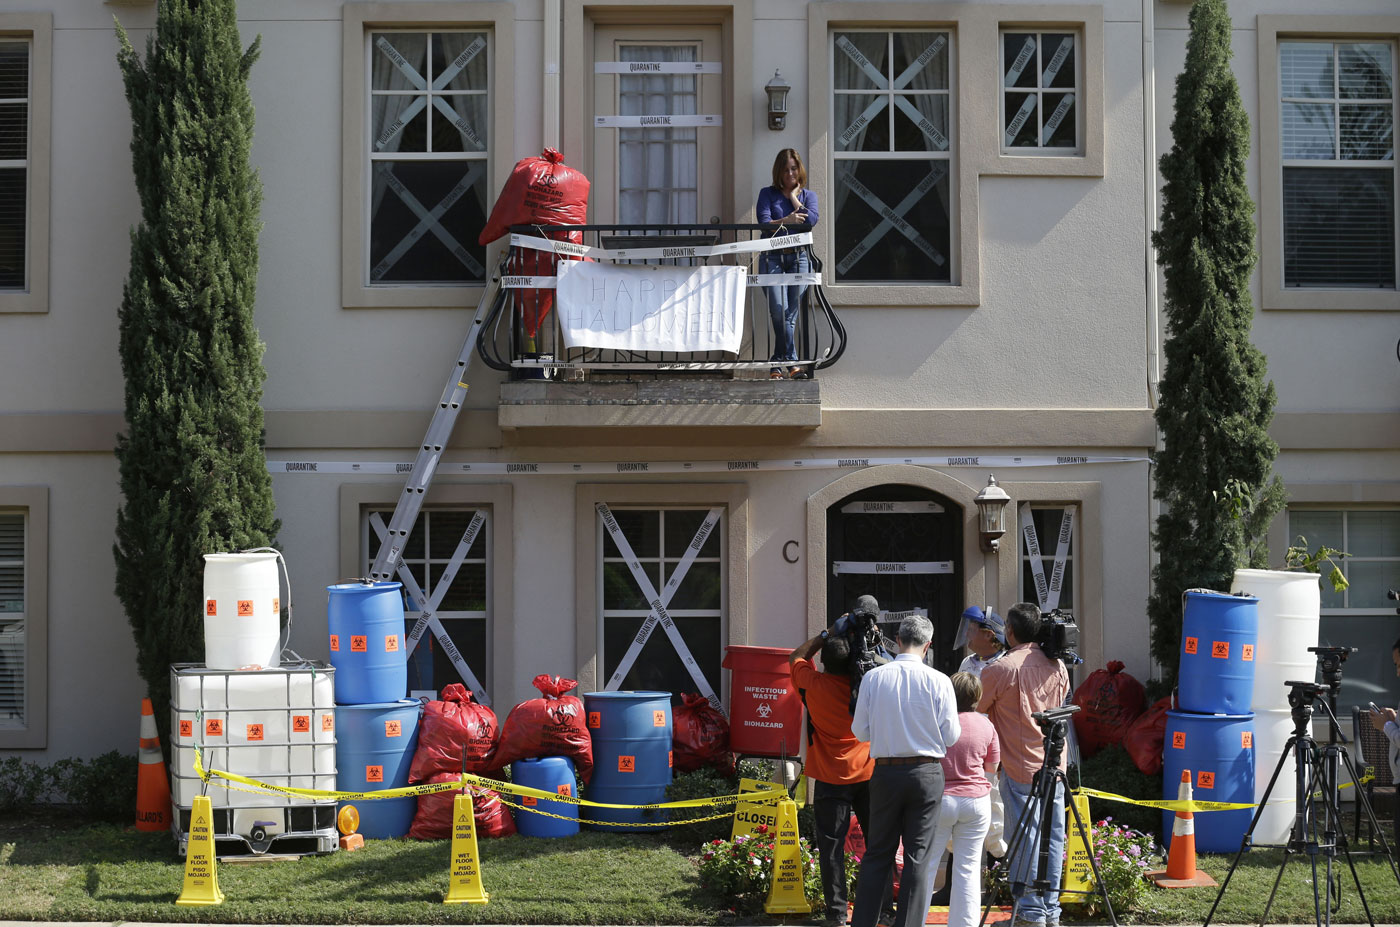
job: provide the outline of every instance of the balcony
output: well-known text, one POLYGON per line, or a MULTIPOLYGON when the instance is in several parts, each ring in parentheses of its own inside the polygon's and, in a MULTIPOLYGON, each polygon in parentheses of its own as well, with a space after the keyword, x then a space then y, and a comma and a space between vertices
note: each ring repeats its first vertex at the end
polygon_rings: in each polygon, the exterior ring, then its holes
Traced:
POLYGON ((846 333, 820 286, 821 264, 807 243, 796 246, 806 251, 816 282, 806 286, 795 332, 797 360, 798 375, 791 379, 771 380, 773 337, 765 295, 751 280, 744 290, 738 351, 645 351, 567 346, 551 286, 559 257, 515 238, 571 240, 618 255, 611 264, 672 267, 741 266, 755 275, 767 228, 758 225, 660 226, 514 226, 512 242, 497 271, 500 286, 484 323, 477 349, 488 366, 510 373, 500 390, 499 423, 502 428, 577 427, 764 427, 816 428, 821 423, 820 372, 836 364, 845 349, 846 333))

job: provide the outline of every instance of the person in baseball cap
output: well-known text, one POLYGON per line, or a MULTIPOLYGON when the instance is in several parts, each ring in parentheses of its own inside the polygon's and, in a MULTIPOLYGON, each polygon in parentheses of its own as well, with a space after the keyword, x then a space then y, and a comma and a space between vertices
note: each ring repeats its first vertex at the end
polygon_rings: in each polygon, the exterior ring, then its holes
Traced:
POLYGON ((979 677, 984 668, 1000 659, 1006 652, 1004 619, 990 608, 985 611, 974 604, 963 612, 958 634, 955 640, 955 648, 966 647, 972 651, 962 662, 959 670, 979 677))

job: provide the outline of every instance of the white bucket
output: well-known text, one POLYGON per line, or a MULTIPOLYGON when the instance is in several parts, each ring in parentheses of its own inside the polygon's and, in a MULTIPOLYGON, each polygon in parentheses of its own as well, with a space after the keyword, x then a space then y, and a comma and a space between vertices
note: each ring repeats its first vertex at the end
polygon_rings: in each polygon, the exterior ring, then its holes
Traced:
POLYGON ((276 668, 280 661, 280 594, 277 552, 206 553, 204 578, 205 638, 205 666, 218 670, 234 670, 246 667, 276 668))
MULTIPOLYGON (((1256 760, 1254 801, 1261 800, 1294 727, 1289 708, 1255 711, 1254 751, 1256 760)), ((1254 844, 1286 844, 1294 820, 1296 791, 1295 761, 1290 751, 1280 771, 1268 804, 1261 815, 1252 836, 1254 844)))
POLYGON ((1286 681, 1312 681, 1316 675, 1316 658, 1307 648, 1319 645, 1320 588, 1318 574, 1287 571, 1242 569, 1235 572, 1231 591, 1248 593, 1258 598, 1259 629, 1252 703, 1253 711, 1281 710, 1288 708, 1286 681))

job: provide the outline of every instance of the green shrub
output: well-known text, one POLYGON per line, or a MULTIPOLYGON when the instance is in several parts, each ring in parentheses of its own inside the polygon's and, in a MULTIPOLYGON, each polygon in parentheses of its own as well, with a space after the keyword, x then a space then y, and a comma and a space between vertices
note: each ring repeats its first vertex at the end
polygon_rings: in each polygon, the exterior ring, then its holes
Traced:
POLYGON ((10 812, 22 810, 37 804, 49 789, 49 770, 38 764, 13 756, 0 759, 0 812, 10 812))
POLYGON ((77 813, 88 819, 117 823, 131 823, 135 818, 138 769, 137 756, 111 751, 90 760, 72 758, 59 760, 50 767, 51 795, 60 803, 74 806, 77 813))
MULTIPOLYGON (((742 835, 732 841, 718 839, 706 842, 701 848, 700 881, 707 890, 727 901, 732 901, 736 913, 756 914, 762 912, 772 878, 774 847, 774 836, 765 825, 761 825, 756 835, 742 835)), ((799 838, 805 897, 814 910, 821 910, 824 903, 818 862, 807 839, 799 838)))
MULTIPOLYGON (((1071 768, 1069 778, 1070 784, 1084 786, 1136 799, 1158 800, 1162 798, 1163 779, 1161 774, 1147 776, 1139 771, 1122 745, 1112 745, 1101 750, 1093 756, 1082 760, 1077 768, 1071 768)), ((1110 819, 1115 823, 1161 839, 1161 810, 1090 797, 1091 818, 1096 821, 1110 819)))
MULTIPOLYGON (((670 809, 670 819, 674 822, 669 834, 678 845, 691 846, 719 839, 728 839, 731 833, 733 805, 670 809), (723 817, 708 821, 683 822, 720 813, 730 812, 723 817)), ((728 777, 710 767, 690 772, 677 774, 666 790, 666 801, 671 802, 736 794, 738 790, 738 777, 728 777)))

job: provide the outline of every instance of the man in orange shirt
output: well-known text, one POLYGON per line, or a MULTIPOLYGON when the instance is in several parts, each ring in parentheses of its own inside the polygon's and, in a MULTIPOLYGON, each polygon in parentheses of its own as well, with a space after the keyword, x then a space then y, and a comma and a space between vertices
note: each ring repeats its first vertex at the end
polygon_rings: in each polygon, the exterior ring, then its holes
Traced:
MULTIPOLYGON (((864 833, 868 834, 870 798, 869 784, 874 768, 867 743, 856 739, 851 730, 850 699, 850 644, 847 637, 824 630, 789 653, 790 673, 795 685, 803 691, 808 714, 808 739, 805 773, 815 781, 813 791, 817 848, 825 901, 827 927, 839 927, 847 922, 845 843, 853 810, 864 833), (823 671, 819 672, 810 660, 820 649, 823 671)), ((888 912, 892 903, 892 888, 887 884, 880 910, 888 912)))

